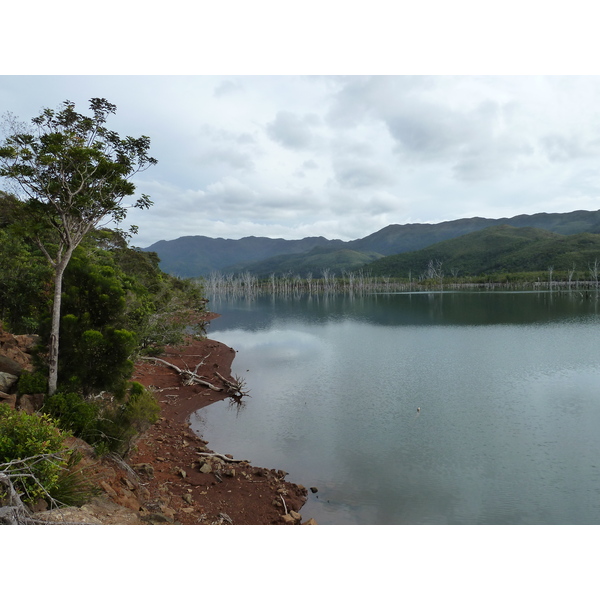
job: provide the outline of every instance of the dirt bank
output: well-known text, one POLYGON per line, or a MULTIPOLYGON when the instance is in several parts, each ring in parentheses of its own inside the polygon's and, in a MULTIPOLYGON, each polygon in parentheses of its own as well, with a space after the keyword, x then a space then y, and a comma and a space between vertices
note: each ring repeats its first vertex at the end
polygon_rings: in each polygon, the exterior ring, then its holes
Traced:
MULTIPOLYGON (((193 412, 214 402, 229 401, 226 392, 218 392, 200 385, 183 386, 176 371, 159 362, 141 361, 136 366, 134 378, 155 393, 161 405, 161 419, 145 433, 128 461, 140 476, 147 500, 142 506, 143 511, 155 511, 183 524, 204 524, 221 523, 244 524, 281 524, 294 521, 288 514, 298 513, 306 500, 307 490, 302 486, 285 481, 285 473, 253 466, 249 464, 216 459, 198 453, 210 453, 208 442, 200 439, 191 432, 188 419, 193 412)), ((192 368, 203 361, 197 372, 217 387, 223 385, 216 373, 229 378, 235 351, 213 339, 193 340, 186 346, 169 348, 160 358, 182 368, 192 368)), ((249 460, 253 457, 235 457, 249 460)))

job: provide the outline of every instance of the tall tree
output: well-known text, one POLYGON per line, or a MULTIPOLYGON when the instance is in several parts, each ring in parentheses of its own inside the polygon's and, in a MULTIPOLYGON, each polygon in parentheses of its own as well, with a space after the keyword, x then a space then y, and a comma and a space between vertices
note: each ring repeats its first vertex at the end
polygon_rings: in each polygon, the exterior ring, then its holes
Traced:
MULTIPOLYGON (((122 200, 135 194, 135 186, 130 179, 137 173, 158 162, 148 154, 151 140, 147 136, 122 138, 105 127, 108 115, 116 113, 116 106, 101 98, 92 98, 90 102, 91 116, 77 113, 73 102, 65 101, 59 110, 44 109, 39 116, 33 118, 30 126, 17 122, 11 115, 8 119, 9 134, 0 147, 0 175, 16 182, 17 192, 24 204, 25 230, 36 242, 54 270, 54 290, 51 333, 49 344, 49 375, 48 391, 51 396, 57 388, 61 299, 63 275, 74 251, 88 232, 100 225, 105 225, 110 222, 119 223, 126 217, 127 209, 122 200)), ((152 203, 147 195, 143 194, 132 205, 137 208, 149 208, 152 203)))

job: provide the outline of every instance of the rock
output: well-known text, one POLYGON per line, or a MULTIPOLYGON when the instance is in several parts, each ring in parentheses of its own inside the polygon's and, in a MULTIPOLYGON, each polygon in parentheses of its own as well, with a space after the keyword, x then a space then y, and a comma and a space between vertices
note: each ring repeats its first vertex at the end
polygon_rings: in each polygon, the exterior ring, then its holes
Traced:
POLYGON ((144 503, 149 501, 151 496, 151 494, 149 490, 145 487, 141 485, 137 491, 137 494, 140 499, 144 503))
POLYGON ((40 498, 30 507, 33 513, 35 513, 45 511, 48 509, 48 503, 44 498, 40 498))
POLYGON ((317 523, 315 519, 313 518, 311 518, 309 519, 303 523, 301 524, 306 525, 317 525, 317 523))
POLYGON ((6 373, 14 375, 18 377, 23 369, 21 365, 7 356, 0 354, 0 372, 6 373))
POLYGON ((316 493, 318 492, 318 488, 314 487, 311 487, 310 490, 312 493, 316 493))
POLYGON ((130 491, 134 491, 136 488, 136 487, 128 478, 124 477, 122 477, 121 480, 127 487, 130 491))
POLYGON ((41 339, 39 335, 31 334, 26 334, 22 335, 15 335, 13 336, 19 347, 23 352, 29 352, 38 344, 41 339))
POLYGON ((180 468, 178 468, 176 472, 179 476, 185 479, 187 475, 186 471, 184 469, 180 468))
POLYGON ((296 521, 292 516, 291 514, 284 514, 286 515, 281 515, 281 517, 282 521, 286 524, 294 524, 297 522, 296 521))
POLYGON ((39 411, 42 407, 44 402, 45 396, 44 394, 24 394, 17 399, 16 404, 16 409, 24 411, 29 414, 39 411))
POLYGON ((124 507, 134 511, 140 511, 141 505, 137 498, 133 495, 125 494, 121 495, 123 496, 118 497, 118 504, 124 507))
POLYGON ((85 457, 91 459, 95 459, 96 455, 95 449, 90 444, 79 438, 75 437, 70 437, 65 440, 64 444, 67 448, 78 451, 80 453, 85 457))
POLYGON ((66 507, 45 512, 35 513, 34 517, 37 521, 41 521, 54 523, 95 524, 102 524, 137 525, 141 524, 140 517, 138 512, 117 504, 106 497, 100 497, 93 498, 90 503, 86 504, 80 508, 72 507, 66 507))
POLYGON ((301 515, 295 511, 291 510, 290 511, 289 513, 295 521, 301 521, 301 515))
POLYGON ((194 503, 192 495, 189 493, 187 493, 182 496, 182 499, 186 502, 191 505, 194 503))
POLYGON ((168 523, 173 523, 174 519, 171 517, 161 513, 150 513, 141 515, 141 520, 145 522, 153 524, 168 523))
POLYGON ((164 506, 162 510, 163 514, 164 514, 173 521, 175 516, 176 512, 174 509, 167 506, 164 506))
MULTIPOLYGON (((6 364, 14 365, 16 363, 17 375, 24 369, 29 370, 33 370, 31 356, 22 351, 18 346, 18 344, 14 337, 9 334, 4 334, 0 342, 0 352, 2 356, 2 362, 11 361, 6 364)), ((7 372, 13 373, 13 368, 6 369, 7 372)), ((4 367, 0 367, 0 370, 4 371, 4 367)))
POLYGON ((206 462, 202 462, 199 466, 199 471, 202 473, 208 473, 212 472, 212 468, 210 464, 206 462))
POLYGON ((35 517, 36 521, 41 521, 50 523, 83 524, 101 525, 103 523, 97 517, 82 509, 73 507, 69 507, 65 508, 57 509, 40 513, 36 513, 35 517))
POLYGON ((11 390, 10 389, 18 379, 18 376, 2 371, 0 374, 0 391, 7 393, 11 390))
POLYGON ((100 481, 99 484, 106 493, 113 498, 117 498, 117 494, 115 490, 108 483, 104 481, 100 481))
POLYGON ((139 463, 134 465, 133 466, 134 470, 142 474, 152 477, 154 476, 154 468, 151 464, 145 463, 139 463))
POLYGON ((12 409, 16 409, 16 395, 14 394, 10 395, 3 392, 0 392, 0 403, 8 404, 12 409))

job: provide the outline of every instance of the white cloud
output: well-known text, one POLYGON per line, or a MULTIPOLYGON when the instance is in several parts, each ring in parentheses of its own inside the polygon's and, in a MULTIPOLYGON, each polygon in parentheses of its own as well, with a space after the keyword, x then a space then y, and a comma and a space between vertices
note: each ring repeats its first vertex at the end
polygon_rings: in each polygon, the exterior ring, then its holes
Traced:
POLYGON ((0 78, 1 107, 27 120, 45 106, 55 107, 68 97, 83 111, 90 97, 101 96, 118 105, 117 114, 107 125, 124 135, 148 135, 152 141, 151 152, 160 163, 135 179, 139 192, 151 195, 155 205, 148 211, 134 211, 129 220, 141 227, 135 243, 141 246, 185 235, 227 236, 266 235, 294 238, 315 235, 355 240, 394 222, 436 222, 472 216, 496 217, 545 211, 561 212, 595 208, 600 186, 600 77, 516 77, 468 76, 332 77, 281 76, 5 77, 0 78))

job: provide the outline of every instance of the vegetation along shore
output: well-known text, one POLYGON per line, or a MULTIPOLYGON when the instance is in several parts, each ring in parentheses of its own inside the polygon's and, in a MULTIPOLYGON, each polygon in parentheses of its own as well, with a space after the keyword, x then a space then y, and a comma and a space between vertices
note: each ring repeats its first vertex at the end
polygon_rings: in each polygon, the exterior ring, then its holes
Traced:
POLYGON ((116 107, 100 97, 90 100, 90 115, 80 114, 68 100, 57 110, 45 109, 28 124, 8 119, 9 135, 0 145, 0 176, 14 183, 17 193, 0 192, 0 386, 0 523, 16 524, 61 523, 124 523, 245 524, 298 523, 307 490, 285 481, 284 472, 260 469, 241 459, 214 454, 187 426, 188 415, 209 402, 243 399, 242 383, 230 375, 233 350, 204 338, 204 326, 209 316, 202 287, 162 272, 157 254, 130 247, 129 232, 118 229, 127 214, 127 205, 144 210, 153 204, 145 194, 131 202, 136 190, 130 178, 157 163, 149 154, 150 139, 122 137, 105 126, 116 107))

